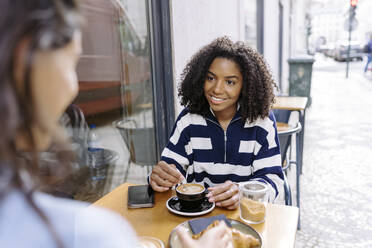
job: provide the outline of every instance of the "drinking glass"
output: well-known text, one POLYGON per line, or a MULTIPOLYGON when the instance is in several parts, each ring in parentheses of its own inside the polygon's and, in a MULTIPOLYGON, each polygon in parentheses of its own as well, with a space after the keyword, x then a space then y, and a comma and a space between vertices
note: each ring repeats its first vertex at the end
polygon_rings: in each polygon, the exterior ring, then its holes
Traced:
POLYGON ((264 183, 257 181, 250 181, 241 185, 239 190, 240 198, 239 206, 240 216, 241 219, 249 224, 256 224, 261 223, 265 221, 266 211, 266 207, 268 200, 268 186, 264 183))

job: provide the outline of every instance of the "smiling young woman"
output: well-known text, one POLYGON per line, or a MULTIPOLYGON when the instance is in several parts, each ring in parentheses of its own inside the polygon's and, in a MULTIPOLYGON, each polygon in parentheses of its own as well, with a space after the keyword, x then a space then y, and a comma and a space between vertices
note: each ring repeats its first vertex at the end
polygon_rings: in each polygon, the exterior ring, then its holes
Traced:
POLYGON ((182 73, 179 94, 181 98, 181 103, 185 108, 178 117, 168 143, 162 153, 161 161, 155 166, 149 179, 152 186, 156 191, 165 191, 185 178, 190 182, 200 183, 209 189, 208 199, 218 206, 233 209, 237 207, 239 200, 237 183, 255 180, 264 182, 270 187, 270 197, 273 202, 283 190, 283 176, 278 138, 274 116, 270 110, 274 97, 273 90, 276 86, 263 58, 255 51, 241 42, 234 43, 227 36, 215 40, 198 51, 191 59, 182 73))

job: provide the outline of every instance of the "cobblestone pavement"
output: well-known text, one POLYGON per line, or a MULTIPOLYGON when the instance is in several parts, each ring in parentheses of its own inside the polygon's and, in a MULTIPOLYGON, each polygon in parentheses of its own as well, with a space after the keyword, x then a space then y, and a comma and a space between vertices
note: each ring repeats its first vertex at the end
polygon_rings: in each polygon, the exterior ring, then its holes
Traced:
POLYGON ((301 230, 296 233, 296 248, 321 247, 372 247, 372 108, 372 79, 362 75, 363 62, 352 62, 349 80, 345 78, 345 63, 340 63, 318 56, 314 65, 311 94, 313 103, 307 112, 304 151, 303 173, 301 177, 301 230))

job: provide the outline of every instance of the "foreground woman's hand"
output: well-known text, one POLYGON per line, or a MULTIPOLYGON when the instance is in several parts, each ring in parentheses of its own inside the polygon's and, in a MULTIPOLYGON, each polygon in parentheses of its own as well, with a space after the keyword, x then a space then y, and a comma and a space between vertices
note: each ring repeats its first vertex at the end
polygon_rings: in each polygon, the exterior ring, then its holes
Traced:
POLYGON ((174 164, 169 164, 163 161, 160 161, 153 169, 151 174, 150 177, 150 184, 153 189, 154 190, 158 192, 163 192, 168 190, 175 185, 182 182, 184 179, 184 177, 176 167, 174 164))
POLYGON ((180 227, 175 230, 181 242, 183 248, 233 248, 231 231, 229 231, 224 221, 220 221, 218 225, 208 230, 197 240, 193 239, 187 232, 187 231, 184 227, 180 227))
POLYGON ((238 207, 239 203, 239 187, 235 184, 228 180, 224 183, 223 184, 208 188, 209 193, 207 194, 207 198, 208 196, 210 202, 215 202, 217 207, 223 207, 229 209, 234 209, 238 207))

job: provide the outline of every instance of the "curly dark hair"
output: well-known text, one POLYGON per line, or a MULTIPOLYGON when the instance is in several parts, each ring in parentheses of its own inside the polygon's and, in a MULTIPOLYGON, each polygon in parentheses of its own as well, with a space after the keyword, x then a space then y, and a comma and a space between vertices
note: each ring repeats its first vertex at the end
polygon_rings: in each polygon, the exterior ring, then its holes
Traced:
POLYGON ((178 94, 181 98, 181 104, 189 109, 190 113, 195 113, 206 116, 210 109, 207 100, 204 95, 204 85, 208 70, 215 58, 225 58, 234 62, 239 65, 240 71, 243 77, 243 84, 240 97, 238 101, 240 105, 240 109, 243 121, 253 122, 259 117, 263 118, 268 116, 272 105, 274 101, 273 87, 277 87, 275 83, 264 59, 259 53, 242 42, 234 42, 225 36, 216 39, 209 44, 201 48, 190 60, 181 74, 181 82, 178 90, 178 94))

